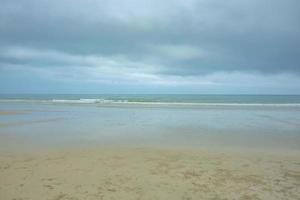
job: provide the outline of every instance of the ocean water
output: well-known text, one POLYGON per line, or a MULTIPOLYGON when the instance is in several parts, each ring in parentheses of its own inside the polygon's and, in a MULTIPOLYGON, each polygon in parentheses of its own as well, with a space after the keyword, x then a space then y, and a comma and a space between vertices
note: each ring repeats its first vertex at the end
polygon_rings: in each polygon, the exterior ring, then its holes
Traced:
POLYGON ((5 102, 9 101, 22 102, 58 103, 86 103, 90 104, 111 103, 180 103, 209 104, 276 104, 300 104, 300 95, 209 95, 167 94, 112 94, 106 95, 84 94, 26 94, 12 95, 14 94, 6 95, 0 94, 0 101, 5 102))
POLYGON ((69 146, 92 146, 115 145, 154 146, 180 146, 200 148, 217 148, 221 147, 236 148, 290 150, 300 150, 300 96, 261 95, 8 95, 0 95, 0 112, 14 112, 10 115, 4 114, 0 115, 0 148, 29 148, 36 147, 59 148, 69 146))

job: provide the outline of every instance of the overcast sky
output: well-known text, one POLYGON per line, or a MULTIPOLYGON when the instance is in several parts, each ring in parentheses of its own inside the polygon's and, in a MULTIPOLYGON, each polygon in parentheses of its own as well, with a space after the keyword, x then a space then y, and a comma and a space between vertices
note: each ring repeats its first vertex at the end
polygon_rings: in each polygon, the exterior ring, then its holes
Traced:
POLYGON ((258 93, 287 94, 300 93, 300 0, 294 0, 147 0, 0 0, 0 93, 231 93, 258 93))

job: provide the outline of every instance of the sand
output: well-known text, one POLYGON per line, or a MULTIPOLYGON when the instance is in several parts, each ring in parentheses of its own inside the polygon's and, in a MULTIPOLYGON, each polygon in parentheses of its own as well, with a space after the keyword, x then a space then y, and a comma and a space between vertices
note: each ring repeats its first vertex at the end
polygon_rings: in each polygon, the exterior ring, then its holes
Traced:
POLYGON ((189 149, 145 147, 141 148, 125 147, 101 147, 90 149, 73 149, 52 151, 36 153, 0 153, 0 200, 75 200, 83 199, 87 200, 110 199, 184 199, 229 199, 271 199, 300 199, 300 157, 298 153, 290 154, 240 153, 189 149))
MULTIPOLYGON (((22 138, 9 134, 2 133, 0 141, 0 200, 97 200, 101 199, 148 200, 166 199, 179 200, 205 199, 218 200, 232 200, 236 199, 247 200, 274 200, 278 199, 291 200, 300 200, 300 151, 284 151, 278 150, 273 152, 264 150, 228 149, 221 148, 201 149, 181 148, 177 146, 167 146, 138 147, 132 146, 70 147, 57 149, 37 148, 29 148, 22 138)), ((44 120, 25 122, 2 123, 2 127, 21 125, 25 123, 42 123, 46 121, 44 120)), ((8 111, 1 111, 0 115, 14 115, 23 114, 22 112, 8 111)))
POLYGON ((29 112, 23 111, 1 111, 0 109, 0 116, 4 115, 2 116, 9 115, 15 115, 26 114, 29 112))

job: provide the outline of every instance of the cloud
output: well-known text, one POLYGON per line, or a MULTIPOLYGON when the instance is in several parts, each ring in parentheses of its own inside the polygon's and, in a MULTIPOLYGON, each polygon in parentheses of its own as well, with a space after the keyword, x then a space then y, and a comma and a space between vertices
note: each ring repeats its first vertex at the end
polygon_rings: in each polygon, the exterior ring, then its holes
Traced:
MULTIPOLYGON (((36 71, 41 70, 50 77, 63 77, 63 79, 105 82, 132 82, 171 85, 216 85, 224 84, 203 78, 209 76, 222 75, 225 79, 233 74, 249 74, 245 77, 253 81, 252 75, 263 77, 270 82, 282 74, 286 77, 293 73, 298 78, 300 71, 300 11, 300 2, 296 0, 276 0, 272 1, 264 0, 230 0, 226 1, 212 0, 153 0, 149 1, 127 0, 79 0, 75 1, 67 0, 54 1, 40 0, 2 0, 0 10, 0 70, 7 72, 7 68, 14 67, 36 71)), ((238 83, 238 79, 233 78, 238 83)))
POLYGON ((181 60, 185 60, 201 58, 206 57, 208 53, 204 51, 198 47, 196 47, 189 45, 170 45, 164 44, 166 45, 159 45, 150 47, 150 49, 152 49, 156 57, 161 57, 165 59, 181 60))
POLYGON ((75 2, 67 0, 58 1, 17 0, 3 1, 0 10, 0 28, 1 34, 0 41, 5 45, 30 46, 36 48, 47 48, 65 52, 83 54, 121 55, 135 59, 146 59, 156 57, 160 60, 169 60, 162 63, 167 68, 166 72, 171 73, 175 63, 174 74, 182 70, 176 69, 183 67, 187 74, 196 72, 201 73, 219 71, 246 70, 259 71, 267 73, 287 71, 299 73, 299 59, 300 29, 298 8, 300 3, 294 0, 281 1, 277 0, 272 2, 265 0, 244 1, 230 0, 225 2, 213 0, 190 1, 160 1, 156 0, 144 2, 133 0, 122 1, 114 0, 79 0, 75 2), (212 53, 203 61, 201 52, 191 53, 197 49, 212 53), (161 55, 148 49, 149 45, 156 46, 156 49, 162 51, 161 55), (178 62, 180 57, 185 57, 184 61, 178 62))
POLYGON ((129 75, 132 73, 136 74, 141 73, 154 73, 158 69, 154 66, 148 65, 144 63, 140 63, 135 61, 132 61, 122 56, 111 56, 87 55, 73 54, 52 50, 38 49, 19 47, 16 46, 12 47, 0 48, 1 59, 5 61, 0 64, 4 67, 7 66, 27 69, 29 68, 39 70, 45 70, 54 74, 62 70, 65 71, 79 71, 84 74, 89 72, 91 80, 95 75, 100 74, 115 74, 120 76, 124 76, 129 75), (12 65, 9 63, 14 63, 12 65))

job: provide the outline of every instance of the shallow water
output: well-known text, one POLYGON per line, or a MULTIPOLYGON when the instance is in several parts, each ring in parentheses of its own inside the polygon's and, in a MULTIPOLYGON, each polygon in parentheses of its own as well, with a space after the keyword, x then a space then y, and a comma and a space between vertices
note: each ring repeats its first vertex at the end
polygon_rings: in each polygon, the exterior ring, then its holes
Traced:
POLYGON ((27 102, 0 102, 0 111, 20 111, 15 114, 7 115, 0 115, 0 135, 2 139, 1 147, 6 148, 18 148, 45 147, 56 148, 70 146, 113 145, 154 145, 165 146, 172 145, 195 147, 239 147, 254 149, 300 150, 300 107, 295 107, 231 106, 196 106, 192 107, 176 106, 171 107, 163 106, 136 106, 130 105, 104 106, 96 104, 51 104, 27 102), (14 141, 14 146, 9 142, 14 141))

